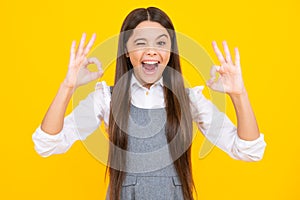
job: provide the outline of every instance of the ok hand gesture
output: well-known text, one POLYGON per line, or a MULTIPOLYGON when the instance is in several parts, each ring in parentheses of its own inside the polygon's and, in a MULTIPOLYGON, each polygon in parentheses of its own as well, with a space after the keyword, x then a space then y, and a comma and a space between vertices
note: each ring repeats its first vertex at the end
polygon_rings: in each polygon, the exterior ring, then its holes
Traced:
POLYGON ((103 71, 100 63, 97 58, 88 58, 86 57, 94 43, 96 37, 95 33, 85 47, 84 44, 86 39, 86 35, 84 32, 77 50, 75 49, 76 45, 76 41, 73 41, 71 47, 70 59, 68 69, 67 75, 64 81, 65 86, 74 89, 91 81, 95 80, 99 78, 103 75, 103 71), (96 64, 98 71, 96 72, 92 72, 86 67, 90 64, 96 64))
POLYGON ((217 57, 220 62, 221 66, 213 66, 210 71, 211 79, 207 81, 207 85, 213 90, 226 93, 230 95, 234 95, 236 94, 238 95, 244 92, 244 90, 245 90, 243 81, 242 76, 240 64, 240 59, 239 52, 237 48, 233 49, 235 50, 235 60, 233 63, 227 43, 225 41, 222 43, 224 48, 225 58, 222 53, 219 49, 215 41, 212 44, 215 53, 216 53, 217 57), (219 73, 219 76, 216 81, 216 73, 219 73))

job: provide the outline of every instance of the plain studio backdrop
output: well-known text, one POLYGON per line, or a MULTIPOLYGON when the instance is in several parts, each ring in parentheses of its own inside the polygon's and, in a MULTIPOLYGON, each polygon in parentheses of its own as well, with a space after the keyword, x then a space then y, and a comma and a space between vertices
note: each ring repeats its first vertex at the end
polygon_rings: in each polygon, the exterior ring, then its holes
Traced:
MULTIPOLYGON (((138 7, 156 6, 165 11, 171 18, 177 31, 188 36, 202 46, 217 64, 217 59, 211 46, 213 39, 220 43, 226 39, 231 48, 239 46, 243 75, 251 102, 256 115, 261 132, 265 134, 267 145, 263 160, 256 163, 248 163, 234 160, 216 147, 205 158, 199 159, 199 149, 205 138, 198 132, 194 141, 192 150, 193 172, 199 199, 206 200, 234 200, 271 199, 275 200, 289 199, 293 200, 300 199, 299 184, 300 177, 299 144, 300 137, 299 130, 299 66, 299 2, 295 0, 276 1, 240 0, 217 1, 163 0, 150 2, 143 0, 111 1, 90 0, 82 1, 69 1, 55 0, 40 1, 2 0, 0 4, 1 28, 1 60, 0 87, 1 132, 0 199, 49 199, 66 200, 87 199, 91 200, 104 199, 107 185, 104 181, 105 166, 94 157, 81 142, 76 142, 66 154, 43 158, 37 155, 33 148, 32 134, 39 124, 66 74, 71 43, 75 39, 78 43, 83 31, 90 38, 93 32, 97 32, 96 46, 119 33, 122 21, 129 12, 138 7)), ((183 71, 192 86, 203 84, 203 80, 195 80, 187 64, 183 61, 183 71)), ((233 122, 236 122, 234 110, 228 98, 226 98, 226 112, 233 122)), ((113 82, 114 70, 113 65, 105 72, 105 79, 110 86, 113 82)), ((209 98, 211 93, 205 87, 204 94, 209 98)), ((68 114, 72 109, 71 103, 67 110, 68 114)))

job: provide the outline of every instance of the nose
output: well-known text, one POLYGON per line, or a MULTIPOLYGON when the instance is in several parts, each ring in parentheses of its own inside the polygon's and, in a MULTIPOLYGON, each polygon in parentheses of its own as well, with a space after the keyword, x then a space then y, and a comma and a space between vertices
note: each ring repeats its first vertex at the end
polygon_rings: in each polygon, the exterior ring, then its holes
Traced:
POLYGON ((151 48, 147 48, 146 53, 146 55, 150 56, 154 56, 157 55, 157 51, 155 49, 151 48))

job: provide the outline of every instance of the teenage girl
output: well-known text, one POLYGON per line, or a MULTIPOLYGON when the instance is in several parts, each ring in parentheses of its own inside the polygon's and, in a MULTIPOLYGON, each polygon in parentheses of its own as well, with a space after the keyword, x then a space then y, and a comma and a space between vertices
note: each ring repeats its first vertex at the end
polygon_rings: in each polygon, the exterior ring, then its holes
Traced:
POLYGON ((192 121, 196 122, 200 131, 211 141, 217 141, 216 145, 233 158, 246 161, 257 161, 262 159, 266 144, 263 136, 260 132, 245 89, 241 72, 239 52, 235 47, 235 55, 233 60, 226 42, 223 42, 224 56, 220 51, 216 43, 211 43, 221 65, 211 69, 212 78, 206 83, 211 89, 225 93, 229 95, 235 108, 237 119, 237 127, 207 99, 202 94, 203 86, 185 89, 182 76, 175 31, 171 20, 161 9, 150 7, 146 9, 142 8, 133 10, 125 19, 122 26, 119 38, 114 87, 108 87, 104 81, 96 83, 95 90, 75 108, 71 114, 65 117, 65 112, 70 99, 76 88, 99 78, 103 75, 100 62, 95 58, 86 58, 96 38, 95 33, 85 46, 86 34, 83 34, 77 50, 75 40, 72 44, 68 72, 42 122, 33 135, 36 151, 43 157, 66 152, 76 140, 83 140, 95 130, 103 120, 107 127, 110 142, 108 164, 110 183, 107 192, 107 199, 116 200, 123 199, 169 199, 188 200, 193 199, 193 191, 194 187, 191 164, 192 121), (90 64, 97 64, 99 71, 91 72, 86 68, 90 64), (213 130, 214 134, 207 134, 213 130))

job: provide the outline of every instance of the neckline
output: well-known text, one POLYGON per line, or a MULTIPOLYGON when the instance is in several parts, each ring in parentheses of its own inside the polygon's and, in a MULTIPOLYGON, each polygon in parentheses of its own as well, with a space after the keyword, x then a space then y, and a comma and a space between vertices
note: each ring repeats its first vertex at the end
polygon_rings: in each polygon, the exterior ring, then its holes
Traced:
POLYGON ((131 103, 130 102, 131 107, 133 107, 137 109, 146 110, 165 110, 165 107, 159 108, 142 108, 138 107, 135 105, 131 103))

